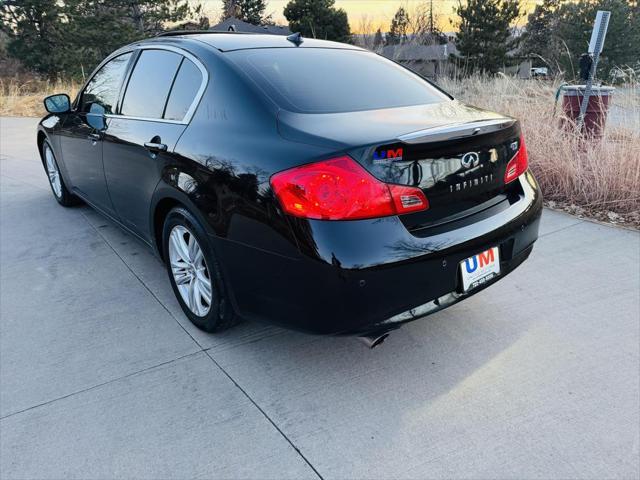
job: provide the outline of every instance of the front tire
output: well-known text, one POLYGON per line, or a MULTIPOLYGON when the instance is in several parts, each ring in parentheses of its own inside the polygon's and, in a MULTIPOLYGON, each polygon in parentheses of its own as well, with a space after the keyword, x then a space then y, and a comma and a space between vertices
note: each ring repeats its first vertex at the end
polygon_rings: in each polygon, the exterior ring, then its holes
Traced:
POLYGON ((44 167, 54 196, 58 203, 65 207, 69 207, 80 204, 81 200, 67 189, 59 169, 57 161, 48 140, 44 140, 42 147, 42 158, 44 167))
POLYGON ((216 259, 207 233, 195 217, 183 207, 176 207, 169 212, 165 220, 163 230, 163 254, 172 288, 185 314, 194 325, 207 332, 219 332, 227 329, 238 323, 239 319, 232 308, 219 264, 216 259))

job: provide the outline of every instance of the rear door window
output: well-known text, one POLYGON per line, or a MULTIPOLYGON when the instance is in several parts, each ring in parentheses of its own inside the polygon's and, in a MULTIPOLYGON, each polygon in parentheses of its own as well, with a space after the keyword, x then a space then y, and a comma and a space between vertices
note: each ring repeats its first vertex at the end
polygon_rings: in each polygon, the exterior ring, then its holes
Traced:
POLYGON ((199 68, 193 62, 186 58, 184 58, 178 72, 172 87, 166 107, 164 115, 165 119, 173 120, 182 121, 190 108, 202 84, 202 74, 199 68))
POLYGON ((132 53, 127 53, 114 58, 104 65, 93 77, 88 83, 84 90, 81 98, 80 111, 85 113, 106 114, 111 114, 115 112, 116 106, 121 85, 125 75, 132 53))
POLYGON ((155 119, 162 119, 168 96, 178 69, 183 58, 181 55, 167 50, 143 50, 137 61, 128 83, 120 114, 128 116, 155 119))

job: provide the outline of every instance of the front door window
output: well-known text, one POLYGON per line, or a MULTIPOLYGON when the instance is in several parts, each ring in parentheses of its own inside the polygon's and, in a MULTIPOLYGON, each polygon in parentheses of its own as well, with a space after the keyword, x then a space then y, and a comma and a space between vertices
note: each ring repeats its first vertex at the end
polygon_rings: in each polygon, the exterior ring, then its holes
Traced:
POLYGON ((103 66, 94 76, 87 85, 82 95, 80 107, 80 112, 89 114, 102 115, 115 113, 120 87, 124 78, 132 53, 126 53, 113 59, 103 66))

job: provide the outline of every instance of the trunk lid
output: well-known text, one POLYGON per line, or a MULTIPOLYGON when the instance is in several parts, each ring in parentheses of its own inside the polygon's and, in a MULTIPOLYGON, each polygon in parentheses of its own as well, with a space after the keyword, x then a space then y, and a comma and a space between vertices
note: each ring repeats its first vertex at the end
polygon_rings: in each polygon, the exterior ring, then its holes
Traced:
POLYGON ((282 135, 289 140, 323 145, 339 151, 346 151, 376 177, 387 183, 418 187, 423 190, 430 203, 429 210, 401 216, 402 220, 410 230, 447 223, 495 206, 507 200, 516 187, 503 184, 506 165, 519 149, 520 128, 517 121, 512 118, 466 105, 455 100, 431 105, 339 114, 300 114, 282 113, 279 117, 279 127, 282 135))
POLYGON ((485 120, 510 119, 499 114, 464 104, 456 100, 452 100, 433 104, 353 112, 320 114, 296 113, 281 109, 278 115, 278 126, 280 133, 285 139, 293 141, 331 147, 344 150, 363 145, 390 143, 397 140, 399 136, 426 129, 485 120))

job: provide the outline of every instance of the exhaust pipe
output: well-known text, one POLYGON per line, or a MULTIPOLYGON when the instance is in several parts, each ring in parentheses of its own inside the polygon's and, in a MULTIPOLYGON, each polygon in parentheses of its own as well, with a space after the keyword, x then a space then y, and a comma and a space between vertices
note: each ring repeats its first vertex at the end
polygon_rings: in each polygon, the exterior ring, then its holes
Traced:
POLYGON ((362 336, 357 337, 360 341, 364 343, 370 350, 382 344, 390 334, 390 331, 386 331, 381 333, 376 333, 368 335, 362 336))

